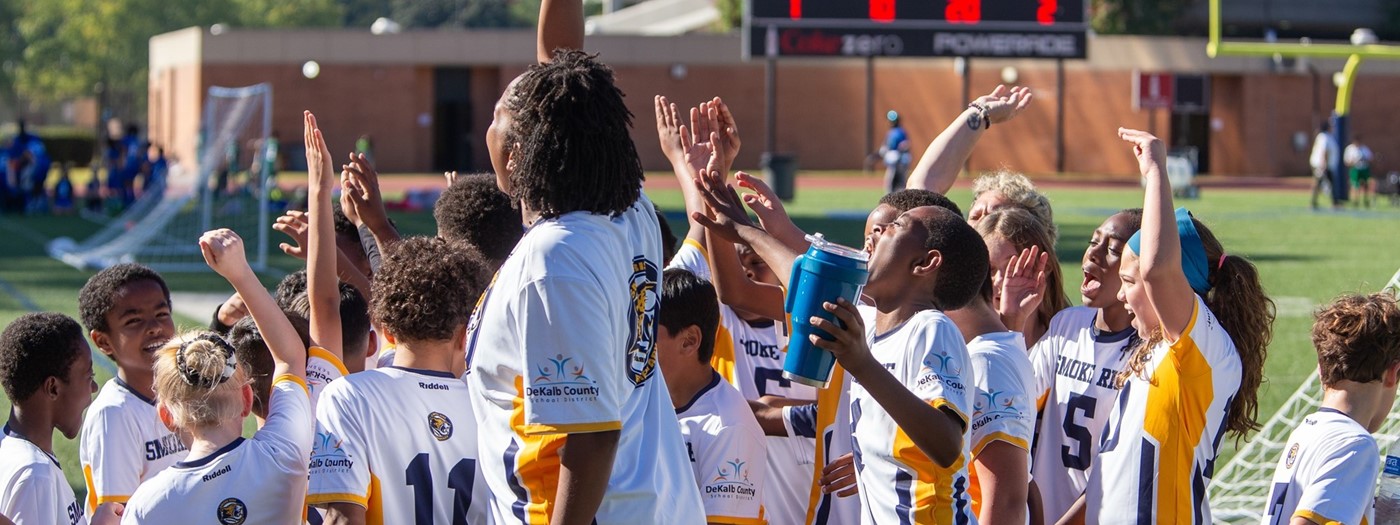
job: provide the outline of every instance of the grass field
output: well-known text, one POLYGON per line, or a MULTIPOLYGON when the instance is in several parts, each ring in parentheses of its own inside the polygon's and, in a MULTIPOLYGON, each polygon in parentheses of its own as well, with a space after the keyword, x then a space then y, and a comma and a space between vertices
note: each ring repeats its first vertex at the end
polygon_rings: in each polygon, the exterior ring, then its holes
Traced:
MULTIPOLYGON (((1313 308, 1344 291, 1375 291, 1385 284, 1400 264, 1400 208, 1378 208, 1372 211, 1310 212, 1306 206, 1307 194, 1298 191, 1208 189, 1199 200, 1181 202, 1214 229, 1230 253, 1247 257, 1259 266, 1267 290, 1279 306, 1260 404, 1261 418, 1270 416, 1315 366, 1308 336, 1313 308)), ((98 225, 77 217, 50 218, 0 216, 0 235, 8 239, 0 253, 0 326, 29 310, 53 310, 77 317, 76 293, 91 273, 79 271, 45 256, 44 244, 50 239, 65 235, 79 240, 97 230, 98 225)), ((1074 300, 1082 277, 1077 267, 1091 231, 1116 209, 1141 205, 1141 193, 1135 189, 1047 188, 1061 232, 1057 254, 1065 270, 1065 286, 1074 300)), ((858 246, 865 215, 879 198, 878 191, 865 189, 799 189, 798 199, 787 207, 799 225, 809 231, 818 231, 839 242, 858 246)), ((166 275, 173 291, 230 291, 228 285, 212 273, 166 275)), ((669 214, 674 229, 684 229, 681 195, 675 190, 658 189, 648 193, 669 214)), ((77 443, 56 436, 56 450, 76 490, 84 491, 76 459, 77 443)), ((430 213, 394 215, 404 233, 431 233, 434 227, 430 213)), ((270 272, 263 281, 271 287, 278 273, 296 268, 299 262, 277 253, 271 263, 279 272, 270 272)), ((110 363, 103 357, 97 357, 99 384, 111 376, 110 363)), ((177 320, 180 327, 198 327, 208 318, 181 318, 177 320)), ((958 203, 970 203, 971 194, 957 189, 949 195, 958 203)), ((1233 454, 1233 443, 1226 440, 1224 454, 1233 454)), ((8 402, 0 398, 0 410, 8 411, 8 402)))

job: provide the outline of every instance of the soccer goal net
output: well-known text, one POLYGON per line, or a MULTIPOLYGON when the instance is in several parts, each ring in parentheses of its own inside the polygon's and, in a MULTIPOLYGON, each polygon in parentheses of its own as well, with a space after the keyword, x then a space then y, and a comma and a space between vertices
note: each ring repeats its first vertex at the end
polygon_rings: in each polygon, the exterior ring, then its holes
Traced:
POLYGON ((93 235, 81 241, 65 238, 56 239, 47 246, 51 256, 81 269, 103 268, 125 262, 140 262, 162 272, 190 272, 207 270, 196 241, 204 231, 221 227, 233 229, 244 238, 249 263, 258 271, 266 268, 270 226, 269 187, 260 170, 252 167, 263 165, 264 144, 271 131, 272 90, 268 83, 235 88, 217 86, 209 88, 201 121, 197 158, 193 169, 182 163, 171 166, 163 187, 148 191, 93 235))
MULTIPOLYGON (((1284 404, 1217 474, 1210 485, 1209 496, 1214 520, 1218 523, 1258 523, 1267 510, 1274 471, 1291 432, 1300 425, 1304 418, 1318 410, 1323 391, 1318 375, 1314 370, 1284 404)), ((1400 404, 1396 404, 1379 431, 1374 434, 1383 454, 1400 435, 1400 404)), ((1400 295, 1400 270, 1382 289, 1388 293, 1400 295)))

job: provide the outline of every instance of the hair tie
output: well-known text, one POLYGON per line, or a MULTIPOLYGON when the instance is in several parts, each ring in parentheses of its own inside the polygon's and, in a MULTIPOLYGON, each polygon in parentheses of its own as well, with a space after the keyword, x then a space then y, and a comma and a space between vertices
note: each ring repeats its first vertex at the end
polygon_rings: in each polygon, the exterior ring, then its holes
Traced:
POLYGON ((178 370, 183 380, 189 385, 207 389, 211 389, 231 379, 236 372, 237 364, 235 349, 221 337, 212 333, 205 333, 181 344, 176 354, 178 370), (216 345, 225 354, 225 365, 218 378, 207 378, 186 366, 185 353, 190 344, 198 341, 207 341, 216 345))
POLYGON ((1223 265, 1225 261, 1228 256, 1228 254, 1224 253, 1223 252, 1219 259, 1217 265, 1217 270, 1223 269, 1223 265))

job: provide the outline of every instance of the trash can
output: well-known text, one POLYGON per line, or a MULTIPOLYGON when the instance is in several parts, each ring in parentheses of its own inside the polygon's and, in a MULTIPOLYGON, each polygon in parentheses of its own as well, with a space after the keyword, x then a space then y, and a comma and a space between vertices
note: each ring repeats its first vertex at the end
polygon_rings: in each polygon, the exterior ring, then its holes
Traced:
POLYGON ((764 180, 782 201, 789 202, 794 198, 795 180, 797 169, 797 164, 795 155, 766 152, 761 156, 761 162, 764 173, 764 180))

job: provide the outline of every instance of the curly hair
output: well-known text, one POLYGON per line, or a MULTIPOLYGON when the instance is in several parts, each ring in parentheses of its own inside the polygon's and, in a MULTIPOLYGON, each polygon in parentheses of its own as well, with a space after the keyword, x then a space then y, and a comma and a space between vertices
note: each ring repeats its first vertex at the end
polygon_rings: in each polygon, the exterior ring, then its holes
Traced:
POLYGON ((1311 338, 1318 355, 1320 377, 1323 384, 1331 388, 1343 380, 1363 383, 1379 381, 1390 367, 1400 360, 1400 311, 1395 297, 1385 293, 1374 293, 1367 295, 1343 295, 1318 311, 1312 329, 1311 338))
POLYGON ((157 358, 154 368, 154 388, 158 401, 169 409, 175 426, 184 430, 214 427, 229 421, 241 419, 243 407, 240 389, 249 383, 245 364, 239 363, 230 379, 216 384, 211 388, 187 382, 185 371, 204 378, 220 378, 226 366, 227 351, 218 344, 208 339, 221 337, 212 332, 194 331, 182 334, 173 339, 157 352, 157 358), (184 345, 184 372, 179 362, 179 352, 184 345))
POLYGON ((63 314, 51 312, 26 313, 9 324, 0 335, 0 382, 7 397, 13 402, 21 402, 28 399, 41 388, 45 380, 53 376, 66 382, 71 367, 84 352, 88 351, 82 327, 73 319, 63 314))
POLYGON ((478 298, 490 280, 490 268, 477 249, 465 244, 434 237, 410 237, 392 246, 387 252, 379 272, 375 274, 372 286, 371 316, 375 323, 401 342, 450 340, 455 330, 465 325, 478 298))
POLYGON ((152 281, 158 284, 162 290, 167 303, 170 303, 170 292, 166 283, 158 273, 148 267, 135 263, 125 263, 109 267, 92 276, 80 290, 78 298, 80 317, 83 324, 90 330, 105 332, 109 330, 106 316, 114 306, 116 299, 128 285, 142 281, 152 281))
POLYGON ((523 235, 522 216, 510 198, 497 187, 494 175, 475 174, 462 177, 444 191, 434 206, 433 215, 437 225, 438 236, 476 246, 494 267, 498 267, 504 262, 523 235))
POLYGON ((624 94, 616 87, 612 69, 580 50, 555 50, 552 61, 531 66, 518 80, 507 97, 505 107, 512 117, 512 123, 506 134, 506 142, 516 166, 508 176, 513 197, 546 219, 575 211, 617 216, 639 199, 644 173, 629 131, 632 115, 623 102, 624 94))
POLYGON ((353 237, 356 242, 360 241, 359 229, 348 217, 338 204, 333 204, 333 220, 334 230, 337 236, 353 237))
POLYGON ((716 331, 719 325, 719 304, 715 289, 710 282, 685 269, 679 268, 668 268, 663 273, 661 299, 663 305, 658 316, 659 325, 664 326, 672 336, 688 326, 697 326, 701 334, 701 343, 697 353, 698 360, 703 363, 709 363, 713 355, 716 331))
POLYGON ((988 191, 997 191, 1010 203, 1031 213, 1047 226, 1052 241, 1058 239, 1058 230, 1054 220, 1052 207, 1048 198, 1036 189, 1032 181, 1022 174, 1003 169, 983 175, 975 180, 973 185, 974 201, 988 191))
POLYGON ((915 218, 927 229, 925 249, 941 251, 943 257, 932 292, 932 301, 935 308, 945 311, 957 310, 964 307, 977 297, 989 273, 990 264, 988 250, 982 237, 959 216, 949 209, 937 206, 929 206, 934 212, 930 217, 915 218))
POLYGON ((942 194, 924 189, 902 189, 884 195, 877 203, 891 206, 901 213, 923 206, 933 206, 945 208, 961 217, 965 216, 960 208, 952 201, 942 194))
MULTIPOLYGON (((1273 333, 1272 328, 1275 317, 1275 306, 1264 290, 1257 268, 1246 259, 1238 255, 1227 254, 1219 241, 1204 223, 1193 217, 1192 221, 1204 246, 1208 265, 1208 282, 1211 288, 1203 298, 1205 305, 1229 336, 1241 361, 1242 369, 1240 385, 1227 413, 1226 431, 1239 441, 1258 428, 1258 391, 1263 381, 1263 368, 1273 333)), ((1165 341, 1165 336, 1160 328, 1141 338, 1119 379, 1120 384, 1133 375, 1144 377, 1155 346, 1165 341)))
POLYGON ((307 289, 307 271, 303 268, 289 274, 284 277, 277 285, 273 295, 276 304, 283 310, 292 310, 296 302, 297 297, 305 294, 307 289))
MULTIPOLYGON (((275 362, 272 357, 270 350, 251 316, 245 316, 231 327, 227 336, 228 342, 234 347, 237 359, 250 379, 254 392, 253 407, 254 413, 265 417, 268 412, 275 362)), ((293 312, 283 311, 305 346, 310 347, 309 321, 304 317, 293 312)))
MULTIPOLYGON (((1035 246, 1045 253, 1049 254, 1046 271, 1046 294, 1035 314, 1040 327, 1047 327, 1055 314, 1069 307, 1070 303, 1064 291, 1063 273, 1058 260, 1054 239, 1049 227, 1031 212, 1021 208, 1012 207, 999 209, 983 217, 976 227, 977 231, 986 239, 1003 239, 1010 243, 1017 252, 1035 246)), ((992 269, 993 274, 998 269, 992 269)))

